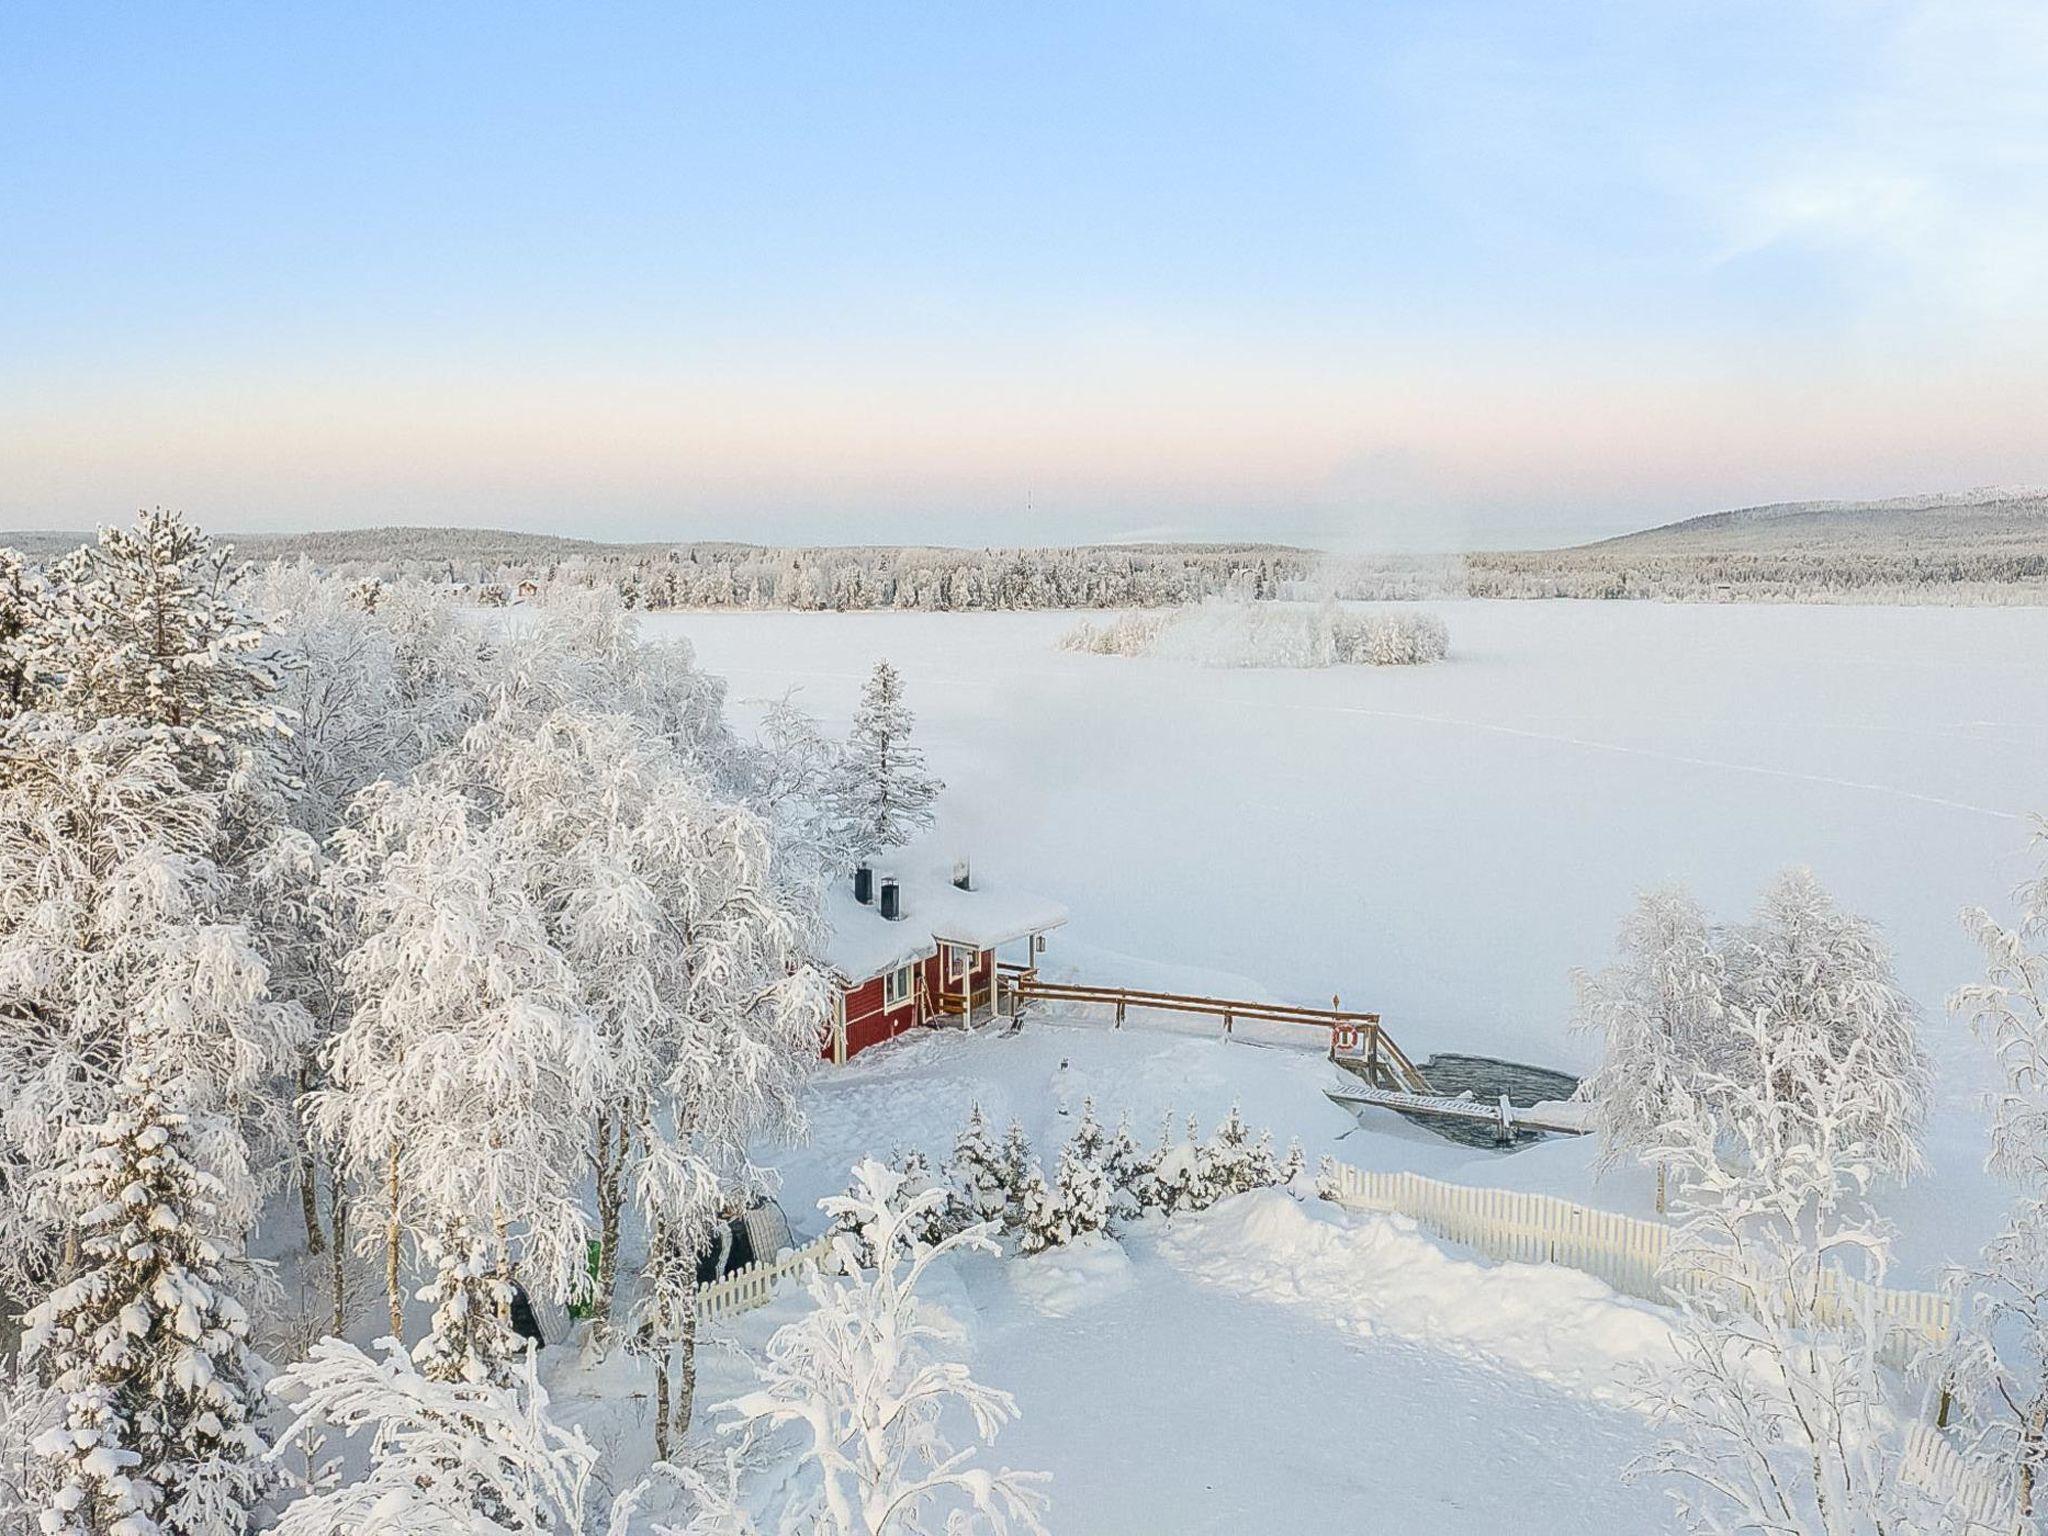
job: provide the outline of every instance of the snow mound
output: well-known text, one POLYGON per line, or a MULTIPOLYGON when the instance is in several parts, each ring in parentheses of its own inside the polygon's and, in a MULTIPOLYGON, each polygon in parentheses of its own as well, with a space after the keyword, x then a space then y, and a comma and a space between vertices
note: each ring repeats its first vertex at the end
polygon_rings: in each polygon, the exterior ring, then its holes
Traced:
POLYGON ((1488 1359, 1569 1389, 1622 1401, 1637 1369, 1667 1364, 1673 1356, 1672 1327, 1663 1311, 1620 1296, 1600 1280, 1559 1266, 1487 1263, 1448 1252, 1405 1217, 1347 1212, 1323 1202, 1298 1203, 1281 1190, 1263 1190, 1225 1200, 1200 1217, 1176 1219, 1160 1238, 1161 1255, 1195 1279, 1258 1300, 1304 1308, 1326 1322, 1361 1335, 1383 1334, 1488 1359))
POLYGON ((1114 1239, 1094 1233, 1075 1242, 1015 1261, 1010 1267, 1011 1283, 1020 1301, 1048 1317, 1066 1317, 1128 1291, 1134 1283, 1131 1261, 1114 1239))

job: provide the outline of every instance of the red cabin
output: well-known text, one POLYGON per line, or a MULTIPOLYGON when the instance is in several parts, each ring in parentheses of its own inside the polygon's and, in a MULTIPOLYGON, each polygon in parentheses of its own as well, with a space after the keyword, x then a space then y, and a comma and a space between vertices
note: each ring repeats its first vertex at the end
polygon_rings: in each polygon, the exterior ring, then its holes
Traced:
POLYGON ((1045 933, 1067 921, 1064 907, 1010 886, 987 887, 961 863, 931 871, 907 857, 899 864, 884 860, 835 886, 828 896, 825 912, 833 932, 827 955, 840 987, 837 1010, 822 1052, 826 1059, 841 1063, 861 1050, 920 1025, 974 1022, 1004 1011, 1006 974, 1014 967, 1034 967, 1045 933), (1015 946, 1016 958, 1004 961, 1004 946, 1015 946))

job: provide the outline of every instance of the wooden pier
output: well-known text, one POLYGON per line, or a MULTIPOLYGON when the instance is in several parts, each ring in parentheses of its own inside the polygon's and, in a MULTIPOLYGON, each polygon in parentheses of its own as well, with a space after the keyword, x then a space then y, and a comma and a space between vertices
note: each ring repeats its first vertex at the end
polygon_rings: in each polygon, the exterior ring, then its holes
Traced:
POLYGON ((1329 1056, 1374 1086, 1419 1095, 1429 1095, 1429 1083, 1385 1031, 1376 1013, 1343 1010, 1334 998, 1330 1009, 1120 987, 1045 981, 1033 968, 1004 965, 1000 990, 1019 1004, 1036 1001, 1105 1006, 1113 1010, 1113 1027, 1122 1028, 1132 1010, 1200 1015, 1218 1018, 1227 1037, 1243 1022, 1276 1024, 1320 1030, 1325 1037, 1329 1056))

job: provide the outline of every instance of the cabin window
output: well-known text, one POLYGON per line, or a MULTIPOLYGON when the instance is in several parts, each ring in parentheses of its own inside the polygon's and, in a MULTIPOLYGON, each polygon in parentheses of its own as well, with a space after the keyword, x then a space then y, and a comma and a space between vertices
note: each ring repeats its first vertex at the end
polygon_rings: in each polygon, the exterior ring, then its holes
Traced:
POLYGON ((961 981, 967 976, 972 966, 973 951, 967 947, 949 944, 944 946, 944 973, 948 981, 961 981))
POLYGON ((885 1008, 893 1008, 901 1005, 911 1000, 913 965, 906 964, 887 974, 885 981, 885 1008))

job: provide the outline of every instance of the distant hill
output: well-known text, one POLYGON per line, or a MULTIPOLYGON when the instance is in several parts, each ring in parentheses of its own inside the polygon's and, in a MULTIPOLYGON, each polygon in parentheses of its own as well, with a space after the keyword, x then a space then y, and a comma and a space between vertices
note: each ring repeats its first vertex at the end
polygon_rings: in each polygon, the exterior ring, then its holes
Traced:
POLYGON ((1865 501, 1783 503, 1718 512, 1562 550, 1475 553, 1466 560, 1468 589, 1476 596, 1710 598, 1806 601, 1889 601, 1971 603, 2048 603, 2048 489, 1991 488, 1970 491, 1865 501))
POLYGON ((1633 553, 1666 553, 1803 548, 1877 540, 1896 547, 1953 542, 1977 547, 2001 543, 2035 544, 2048 540, 2048 490, 2033 488, 1990 488, 1978 490, 1876 500, 1788 502, 1716 512, 1595 542, 1578 548, 1633 553))

